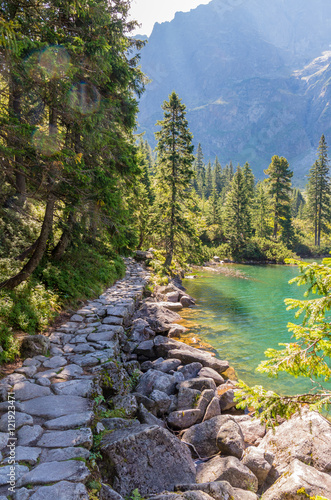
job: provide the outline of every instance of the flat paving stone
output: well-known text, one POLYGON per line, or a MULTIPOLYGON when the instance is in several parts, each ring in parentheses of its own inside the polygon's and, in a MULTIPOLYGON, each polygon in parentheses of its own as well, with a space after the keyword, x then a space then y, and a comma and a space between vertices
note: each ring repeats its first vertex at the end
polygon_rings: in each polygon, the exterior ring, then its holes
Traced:
POLYGON ((17 483, 17 487, 29 484, 33 485, 38 484, 45 484, 65 480, 77 482, 81 481, 85 481, 90 474, 89 470, 83 462, 74 460, 68 460, 70 461, 58 462, 52 462, 40 464, 36 467, 22 476, 17 483))
POLYGON ((52 378, 56 376, 58 371, 59 370, 51 369, 50 370, 40 371, 35 374, 33 378, 37 380, 41 378, 52 378))
POLYGON ((15 398, 20 401, 24 401, 39 397, 46 396, 50 395, 52 393, 48 387, 44 387, 28 381, 18 382, 18 383, 14 385, 15 398))
POLYGON ((101 332, 93 333, 89 335, 87 340, 92 342, 105 341, 114 341, 114 340, 116 337, 116 333, 112 331, 104 331, 106 332, 101 332))
POLYGON ((95 350, 91 345, 87 344, 78 344, 74 346, 72 352, 80 354, 90 353, 95 352, 95 350))
POLYGON ((53 499, 60 500, 88 500, 89 496, 85 486, 82 484, 74 484, 66 481, 62 481, 52 486, 43 486, 37 489, 37 490, 30 498, 30 500, 49 500, 53 499))
POLYGON ((3 432, 7 432, 9 428, 8 425, 10 423, 15 423, 15 429, 16 431, 20 428, 25 425, 33 425, 34 422, 32 416, 29 415, 25 413, 15 412, 15 419, 13 420, 11 419, 11 415, 7 413, 6 413, 1 417, 0 422, 0 431, 3 432), (8 419, 9 416, 9 421, 8 419))
POLYGON ((116 316, 121 317, 125 319, 129 316, 130 312, 128 307, 114 306, 112 306, 107 308, 107 315, 110 316, 116 316))
POLYGON ((78 447, 66 447, 68 448, 48 449, 43 449, 40 458, 40 463, 50 462, 57 461, 63 461, 78 458, 88 459, 90 452, 86 448, 78 447))
POLYGON ((70 322, 82 322, 84 321, 84 317, 78 314, 74 314, 70 319, 70 322))
POLYGON ((84 355, 78 354, 74 354, 70 356, 70 362, 77 364, 82 367, 92 367, 97 365, 100 361, 98 358, 91 354, 84 355))
POLYGON ((21 403, 21 411, 29 414, 33 416, 38 416, 51 419, 70 414, 88 411, 92 409, 92 402, 85 398, 74 396, 60 396, 52 395, 50 396, 42 397, 31 400, 25 401, 21 403))
POLYGON ((6 447, 10 436, 9 437, 9 433, 5 432, 0 432, 0 451, 2 450, 6 447))
POLYGON ((35 358, 28 358, 23 361, 23 367, 28 366, 35 366, 39 367, 41 364, 42 363, 35 358))
POLYGON ((45 361, 43 364, 45 368, 51 368, 56 369, 54 368, 59 368, 66 365, 67 364, 67 360, 62 356, 55 356, 45 361))
POLYGON ((22 366, 22 367, 15 370, 16 373, 22 374, 26 376, 27 377, 33 377, 33 376, 37 371, 37 366, 22 366))
POLYGON ((102 323, 104 324, 117 325, 122 325, 123 323, 123 319, 122 317, 114 316, 107 316, 103 321, 102 323))
POLYGON ((113 332, 116 334, 120 334, 124 333, 124 330, 122 326, 116 325, 111 325, 103 324, 97 328, 97 333, 100 332, 113 332))
MULTIPOLYGON (((28 446, 17 446, 15 449, 15 459, 16 463, 22 461, 29 463, 31 465, 35 465, 37 462, 42 450, 41 448, 28 446)), ((8 461, 12 459, 9 457, 5 458, 4 463, 8 463, 8 461)))
POLYGON ((79 323, 75 322, 70 322, 70 321, 66 323, 65 323, 58 328, 59 331, 67 333, 74 333, 79 327, 80 326, 79 323))
POLYGON ((39 441, 38 440, 37 446, 41 447, 50 448, 56 448, 78 446, 82 446, 86 448, 90 449, 93 443, 93 436, 92 432, 90 428, 81 428, 76 430, 56 431, 46 431, 39 441))
POLYGON ((18 442, 17 441, 18 446, 33 446, 43 434, 43 430, 41 426, 40 425, 36 425, 32 426, 27 425, 18 430, 17 434, 18 442))
POLYGON ((40 377, 36 379, 36 383, 42 386, 46 387, 50 387, 51 383, 51 381, 47 378, 40 377))
MULTIPOLYGON (((0 467, 0 486, 6 485, 10 476, 11 471, 12 473, 12 467, 14 466, 8 465, 7 465, 3 467, 0 467)), ((30 470, 27 466, 17 465, 15 467, 15 482, 25 474, 30 470)))
POLYGON ((94 417, 94 412, 85 412, 81 413, 73 414, 57 418, 57 419, 50 420, 45 423, 45 428, 49 430, 65 430, 90 425, 94 417))
POLYGON ((70 339, 70 344, 84 343, 86 342, 87 334, 83 335, 78 335, 73 336, 71 340, 70 339))
POLYGON ((71 365, 67 365, 57 376, 59 378, 68 379, 66 378, 74 377, 78 377, 84 373, 83 369, 78 365, 74 364, 69 364, 71 365))

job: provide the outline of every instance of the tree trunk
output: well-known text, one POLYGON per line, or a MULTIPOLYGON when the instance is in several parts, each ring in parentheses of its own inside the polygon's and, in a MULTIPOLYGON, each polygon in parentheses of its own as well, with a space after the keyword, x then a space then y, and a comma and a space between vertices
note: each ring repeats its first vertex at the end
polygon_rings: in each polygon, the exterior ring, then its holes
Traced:
POLYGON ((39 237, 32 245, 25 250, 19 255, 15 258, 15 260, 24 261, 27 256, 35 249, 38 243, 38 242, 39 237))
POLYGON ((75 221, 75 217, 71 211, 68 216, 67 225, 67 226, 64 230, 59 241, 56 246, 52 252, 52 256, 54 260, 60 260, 62 257, 71 241, 72 233, 72 229, 75 221))
POLYGON ((5 288, 10 290, 15 288, 17 286, 22 282, 29 278, 33 271, 35 270, 43 256, 47 245, 47 241, 52 229, 53 219, 55 201, 55 197, 52 193, 48 197, 43 223, 40 235, 34 252, 30 259, 19 273, 13 277, 4 282, 0 283, 0 289, 5 288))

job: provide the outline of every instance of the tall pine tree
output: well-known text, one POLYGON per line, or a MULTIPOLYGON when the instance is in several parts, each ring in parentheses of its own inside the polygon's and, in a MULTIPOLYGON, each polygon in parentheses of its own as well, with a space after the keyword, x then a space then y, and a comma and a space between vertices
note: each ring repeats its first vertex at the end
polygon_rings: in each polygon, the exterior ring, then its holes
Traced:
POLYGON ((195 236, 195 231, 188 217, 188 204, 190 200, 189 187, 194 174, 192 166, 194 159, 193 153, 192 136, 188 128, 188 123, 185 117, 186 113, 185 106, 174 91, 169 97, 169 101, 164 101, 162 108, 164 112, 164 119, 156 124, 162 128, 156 133, 158 158, 156 169, 155 185, 156 197, 154 208, 153 230, 158 234, 166 252, 165 268, 169 268, 176 250, 181 244, 184 236, 189 238, 195 236))
POLYGON ((318 153, 318 159, 310 169, 309 178, 307 189, 308 195, 308 210, 314 226, 314 237, 316 246, 320 246, 321 234, 322 231, 325 227, 325 222, 329 219, 330 211, 329 205, 330 203, 329 164, 327 150, 327 145, 323 134, 319 142, 318 153))

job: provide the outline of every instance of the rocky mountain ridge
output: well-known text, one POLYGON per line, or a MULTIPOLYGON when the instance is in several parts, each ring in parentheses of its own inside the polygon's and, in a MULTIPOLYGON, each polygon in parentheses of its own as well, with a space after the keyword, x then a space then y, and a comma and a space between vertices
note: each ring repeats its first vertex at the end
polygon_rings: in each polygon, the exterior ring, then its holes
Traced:
POLYGON ((139 131, 146 131, 145 137, 154 145, 155 122, 163 117, 161 105, 174 89, 187 107, 187 116, 196 146, 200 141, 206 159, 214 160, 217 155, 223 166, 231 159, 234 164, 249 161, 256 175, 261 178, 263 169, 268 167, 272 155, 277 154, 287 157, 297 177, 302 179, 314 161, 320 136, 323 132, 328 140, 331 135, 329 102, 330 88, 330 46, 331 4, 325 0, 319 0, 313 4, 307 0, 276 0, 267 6, 262 0, 212 0, 209 4, 200 6, 188 13, 177 13, 173 21, 156 25, 141 55, 141 68, 151 80, 140 102, 139 131))

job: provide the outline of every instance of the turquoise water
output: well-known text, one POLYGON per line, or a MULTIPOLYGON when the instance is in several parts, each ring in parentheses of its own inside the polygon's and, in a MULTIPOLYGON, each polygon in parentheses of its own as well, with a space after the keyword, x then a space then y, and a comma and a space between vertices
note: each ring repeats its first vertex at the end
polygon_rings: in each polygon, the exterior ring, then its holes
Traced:
POLYGON ((299 274, 296 266, 254 266, 232 265, 227 267, 231 274, 237 273, 242 277, 205 272, 198 273, 198 278, 193 280, 185 279, 183 284, 196 301, 195 307, 181 311, 186 325, 190 327, 189 336, 195 335, 212 346, 220 359, 227 359, 234 368, 238 377, 250 385, 262 385, 279 393, 291 395, 312 389, 311 382, 303 377, 297 378, 281 373, 277 379, 269 378, 267 374, 261 374, 255 371, 261 360, 265 359, 264 352, 268 347, 279 348, 278 343, 290 342, 291 334, 287 329, 287 322, 301 322, 294 318, 294 311, 286 311, 284 298, 302 298, 305 291, 303 286, 299 287, 295 284, 289 285, 288 281, 299 274))

